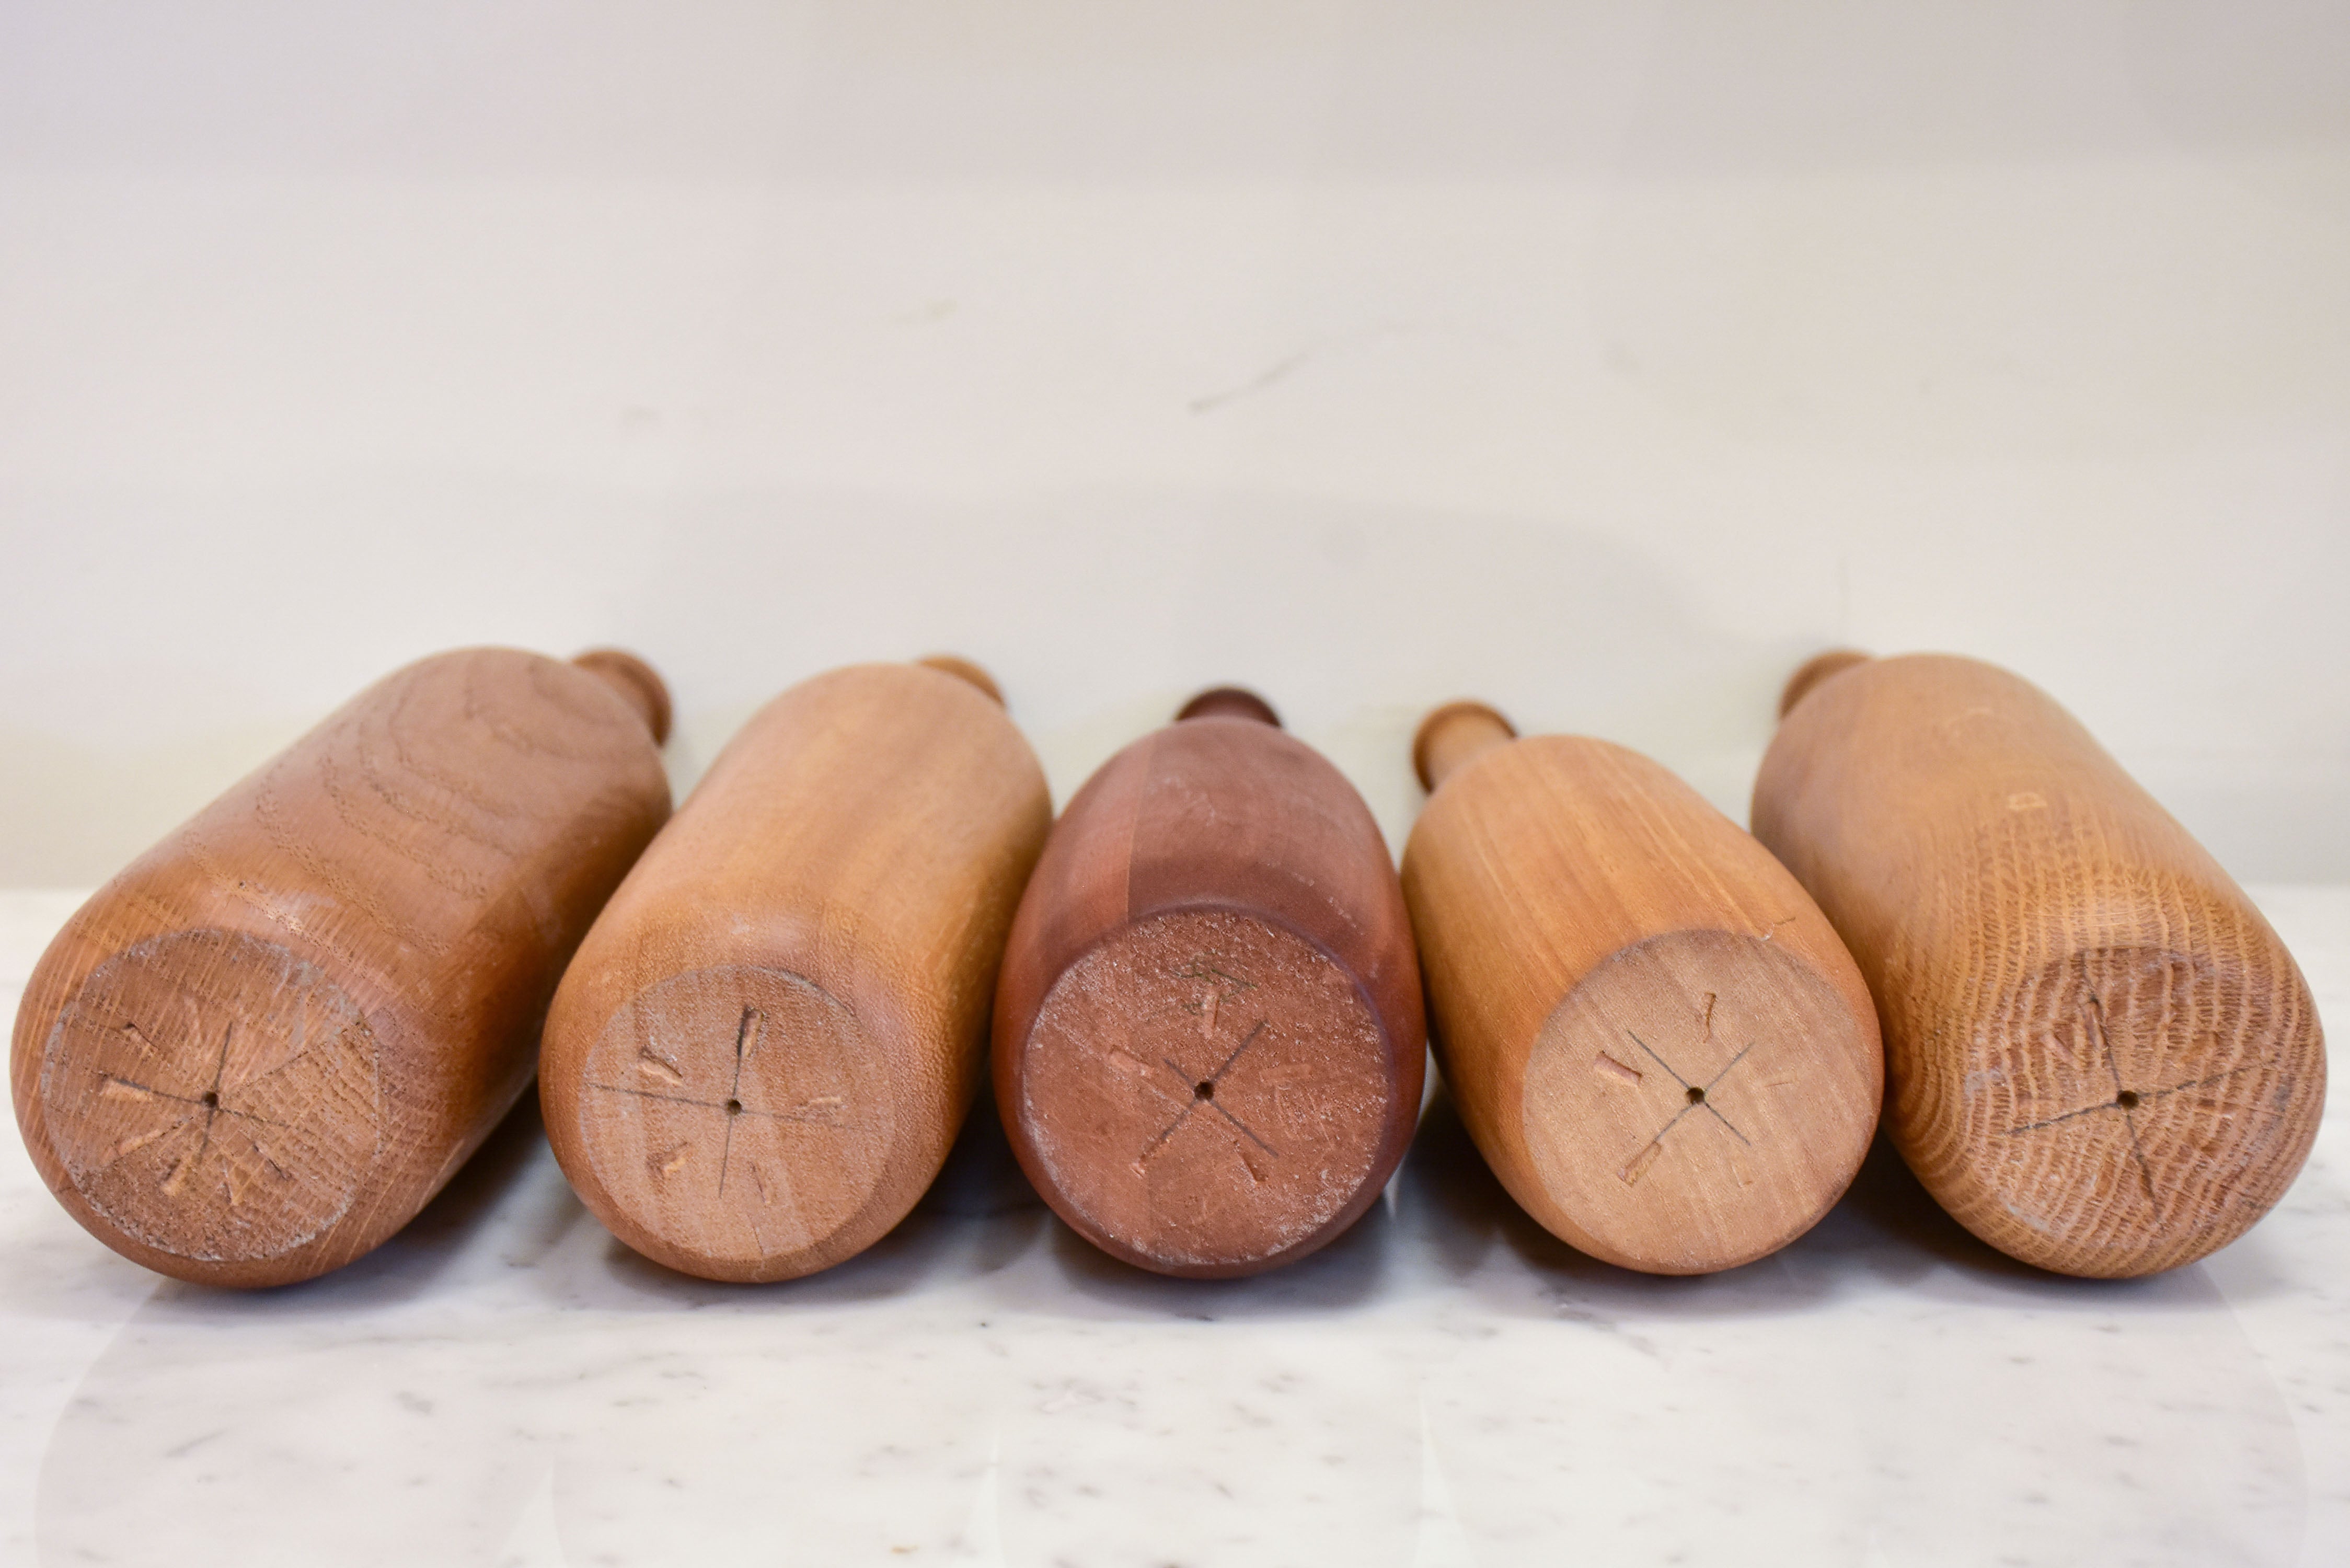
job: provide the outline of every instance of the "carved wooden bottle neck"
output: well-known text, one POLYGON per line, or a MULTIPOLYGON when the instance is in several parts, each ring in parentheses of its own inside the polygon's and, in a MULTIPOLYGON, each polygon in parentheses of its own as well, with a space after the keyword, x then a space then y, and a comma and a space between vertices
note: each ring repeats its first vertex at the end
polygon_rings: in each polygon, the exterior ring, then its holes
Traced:
POLYGON ((657 746, 665 745, 671 731, 672 713, 671 698, 664 682, 647 662, 626 650, 601 647, 580 653, 571 662, 605 680, 636 711, 646 724, 657 746))
POLYGON ((1233 718, 1257 722, 1280 730, 1283 726, 1277 713, 1264 699, 1253 692, 1241 687, 1216 687, 1199 692, 1180 709, 1175 717, 1177 722, 1203 718, 1233 718))
POLYGON ((1432 794, 1450 775, 1483 753, 1516 738, 1517 732, 1506 717, 1484 703, 1465 700, 1447 703, 1430 711, 1420 724, 1413 744, 1414 768, 1424 787, 1432 794))
POLYGON ((1856 649, 1839 649, 1817 654, 1796 670, 1783 689, 1778 706, 1778 717, 1783 721, 1804 697, 1824 681, 1846 670, 1872 661, 1872 656, 1856 649))
POLYGON ((979 691, 1000 708, 1007 707, 1001 691, 987 671, 976 663, 953 654, 939 653, 923 657, 914 661, 920 666, 938 670, 963 680, 979 691))

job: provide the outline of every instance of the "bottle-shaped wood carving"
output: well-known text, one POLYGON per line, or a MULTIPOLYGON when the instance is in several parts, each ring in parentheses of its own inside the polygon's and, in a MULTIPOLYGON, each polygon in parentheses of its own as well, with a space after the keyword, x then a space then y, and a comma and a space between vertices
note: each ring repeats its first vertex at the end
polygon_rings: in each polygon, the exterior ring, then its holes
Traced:
POLYGON ((2309 988, 2274 931, 2220 866, 2054 701, 2013 674, 1962 657, 1833 654, 1813 660, 1792 680, 1754 790, 1754 829, 1808 888, 1849 944, 1875 992, 1887 1035, 1888 1133, 1924 1185, 1964 1226, 2016 1258, 2067 1274, 2143 1275, 2196 1260, 2235 1238, 2276 1203, 2314 1141, 2324 1097, 2324 1043, 2309 988))
POLYGON ((1174 723, 1127 747, 1104 765, 1067 805, 1018 912, 996 1000, 993 1078, 1003 1125, 1031 1181, 1069 1225, 1117 1258, 1164 1273, 1193 1277, 1243 1276, 1301 1257, 1339 1234, 1374 1201, 1405 1150, 1420 1106, 1426 1035, 1418 970, 1394 867, 1368 808, 1335 766, 1280 729, 1272 710, 1251 693, 1225 688, 1195 697, 1174 723))
POLYGON ((1622 1266, 1668 1274, 1725 1269, 1771 1253, 1817 1222, 1851 1182, 1873 1137, 1883 1078, 1877 1024, 1860 973, 1817 907, 1760 845, 1657 763, 1607 742, 1562 735, 1518 739, 1504 718, 1465 701, 1433 711, 1419 730, 1414 762, 1431 795, 1408 843, 1401 876, 1427 978, 1438 1062, 1471 1137, 1507 1190, 1545 1228, 1577 1249, 1622 1266))
POLYGON ((567 960, 670 807, 657 742, 668 725, 668 698, 652 671, 627 654, 598 651, 569 664, 508 649, 476 649, 438 655, 396 672, 363 692, 109 881, 70 919, 34 971, 14 1031, 13 1083, 19 1124, 36 1167, 69 1212, 107 1244, 149 1268, 198 1282, 259 1287, 310 1278, 357 1258, 394 1234, 438 1191, 528 1085, 537 1060, 537 1027, 567 960))
POLYGON ((958 659, 844 667, 795 686, 759 711, 728 745, 613 898, 566 975, 547 1021, 540 1082, 548 1137, 582 1200, 626 1243, 662 1264, 705 1278, 750 1282, 795 1278, 842 1262, 879 1240, 906 1214, 938 1173, 983 1075, 987 1013, 1008 928, 1051 821, 1043 771, 983 673, 958 659))

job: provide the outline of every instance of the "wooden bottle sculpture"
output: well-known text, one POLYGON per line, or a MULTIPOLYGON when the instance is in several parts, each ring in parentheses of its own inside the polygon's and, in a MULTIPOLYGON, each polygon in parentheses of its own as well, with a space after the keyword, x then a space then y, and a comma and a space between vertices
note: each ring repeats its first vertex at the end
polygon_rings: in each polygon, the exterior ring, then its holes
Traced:
POLYGON ((112 1248, 153 1270, 199 1282, 258 1287, 307 1279, 361 1256, 401 1228, 443 1185, 527 1087, 536 1066, 538 1024, 567 960, 670 807, 659 750, 669 702, 657 676, 628 654, 597 651, 569 664, 507 649, 442 653, 398 671, 363 692, 109 881, 68 922, 35 970, 16 1023, 12 1075, 18 1121, 36 1167, 69 1213, 112 1248))
POLYGON ((2012 673, 1961 657, 1835 654, 1812 661, 1791 680, 1754 791, 1754 829, 1808 888, 1847 941, 1875 992, 1886 1028, 1890 1136, 1931 1195, 1979 1237, 2028 1263, 2082 1276, 2135 1276, 2188 1263, 2234 1239, 2276 1202, 2302 1165, 2315 1134, 2324 1096, 2324 1044, 2309 988, 2271 927, 2214 860, 2049 697, 2012 673))
POLYGON ((947 658, 917 664, 867 664, 830 671, 787 691, 748 721, 617 893, 567 972, 548 1016, 540 1079, 547 1131, 557 1158, 584 1201, 622 1241, 662 1264, 709 1279, 751 1282, 796 1278, 847 1259, 884 1235, 910 1210, 939 1171, 983 1074, 987 1013, 1008 925, 1051 823, 1042 768, 983 671, 947 658))
POLYGON ((1438 1061, 1473 1139, 1507 1190, 1548 1231, 1581 1251, 1622 1266, 1662 1274, 1710 1272, 1766 1256, 1813 1226, 1850 1184, 1873 1136, 1883 1080, 1877 1025, 1861 974, 1816 906, 1762 847, 1661 766, 1618 745, 1565 735, 1521 739, 1493 710, 1465 701, 1431 711, 1415 741, 1415 767, 1432 794, 1408 843, 1401 877, 1427 978, 1438 1061))
POLYGON ((1272 710, 1252 693, 1222 688, 1194 698, 1172 724, 1128 746, 1106 763, 1068 804, 1019 910, 996 999, 993 1067, 998 1105, 1014 1148, 1035 1186, 1070 1226, 1116 1257, 1166 1274, 1210 1278, 1250 1274, 1305 1255, 1344 1231, 1375 1199, 1403 1154, 1420 1107, 1426 1046, 1419 975, 1394 867, 1370 811, 1336 767, 1281 729, 1272 710))

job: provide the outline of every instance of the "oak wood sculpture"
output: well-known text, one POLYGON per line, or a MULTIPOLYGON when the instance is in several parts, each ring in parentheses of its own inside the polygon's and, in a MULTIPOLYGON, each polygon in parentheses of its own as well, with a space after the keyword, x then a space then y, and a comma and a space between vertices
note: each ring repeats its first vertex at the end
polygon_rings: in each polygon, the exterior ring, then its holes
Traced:
POLYGON ((1816 1223, 1852 1181, 1873 1136, 1883 1078, 1877 1021, 1860 973, 1815 904, 1762 847, 1657 763, 1607 742, 1562 735, 1517 739, 1505 718, 1481 704, 1461 701, 1431 711, 1415 740, 1415 763, 1431 795, 1407 845, 1401 877, 1427 979, 1437 1059, 1467 1127, 1499 1179, 1535 1220, 1573 1247, 1623 1267, 1676 1275, 1722 1270, 1772 1253, 1816 1223))
POLYGON ((842 1262, 879 1240, 909 1211, 939 1171, 983 1075, 987 1011, 1012 915, 1051 821, 1042 768, 977 667, 943 657, 926 664, 865 664, 826 672, 775 698, 731 742, 609 903, 566 976, 548 1016, 540 1079, 548 1137, 582 1200, 629 1247, 671 1268, 710 1279, 749 1282, 795 1278, 842 1262))
POLYGON ((1876 994, 1887 1033, 1888 1134, 1929 1191, 1974 1234, 2026 1262, 2080 1276, 2136 1276, 2190 1262, 2238 1236, 2279 1199, 2310 1150, 2325 1096, 2324 1043, 2309 988, 2271 927, 2220 866, 2055 701, 2015 675, 1969 659, 1921 655, 1879 659, 1843 651, 1814 660, 1793 678, 1754 790, 1754 829, 1808 888, 1846 938, 1876 994))
POLYGON ((999 1110, 1015 1153, 1035 1188, 1071 1227, 1117 1258, 1169 1275, 1210 1278, 1249 1274, 1302 1257, 1344 1231, 1377 1197, 1403 1154, 1420 1106, 1425 1060, 1425 1020, 1409 925, 1389 855, 1366 805, 1336 767, 1281 729, 1271 709, 1252 693, 1224 688, 1195 697, 1173 723, 1119 752, 1073 797, 1051 837, 1014 924, 996 1000, 993 1068, 999 1110))
POLYGON ((264 1287, 313 1277, 361 1256, 399 1231, 445 1183, 526 1088, 536 1066, 538 1023, 564 965, 606 898, 667 815, 671 797, 657 750, 668 699, 653 672, 629 655, 600 650, 570 664, 506 649, 474 649, 434 656, 387 676, 118 874, 71 918, 34 971, 15 1026, 12 1076, 18 1122, 36 1168, 69 1213, 113 1249, 153 1270, 201 1283, 264 1287))

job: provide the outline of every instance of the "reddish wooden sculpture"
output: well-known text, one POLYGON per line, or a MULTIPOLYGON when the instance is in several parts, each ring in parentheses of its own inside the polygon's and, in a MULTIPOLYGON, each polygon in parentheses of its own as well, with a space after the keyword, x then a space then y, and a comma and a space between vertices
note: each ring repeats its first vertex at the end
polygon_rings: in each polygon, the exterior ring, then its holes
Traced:
POLYGON ((1451 703, 1422 722, 1414 760, 1432 794, 1406 847, 1402 878, 1428 981, 1439 1062, 1471 1134, 1501 1180, 1536 1220, 1576 1248, 1625 1267, 1676 1274, 1720 1270, 1768 1254, 1810 1228, 1849 1185, 1871 1140, 1883 1078, 1876 1020, 1860 974, 1816 906, 1764 849, 1655 762, 1604 742, 1560 735, 1516 740, 1505 719, 1479 703, 1451 703))
POLYGON ((1393 866, 1367 806, 1334 766, 1281 730, 1270 708, 1253 694, 1226 688, 1194 698, 1174 724, 1121 751, 1082 788, 1055 829, 1014 925, 996 1001, 994 1076, 1000 1111, 1020 1160, 1041 1194, 1071 1226, 1118 1258, 1165 1273, 1208 1278, 1247 1274, 1305 1255, 1348 1227, 1375 1199, 1403 1153, 1420 1105, 1426 1040, 1418 972, 1393 866))
POLYGON ((2053 700, 2012 674, 1971 659, 1930 655, 1879 659, 1844 651, 1816 659, 1788 683, 1782 724, 1755 784, 1754 829, 1811 890, 1850 945, 1876 995, 1887 1032, 1888 1131, 1927 1189, 1974 1233, 2022 1260, 2066 1273, 2137 1275, 2191 1262, 2235 1238, 2276 1202, 2309 1153, 2324 1098, 2324 1047, 2308 987, 2275 933, 2224 871, 2053 700))
POLYGON ((744 725, 620 888, 572 963, 548 1016, 540 1082, 549 1138, 581 1198, 623 1241, 662 1264, 714 1280, 759 1281, 798 1277, 850 1257, 889 1231, 931 1185, 968 1109, 983 1067, 987 1010, 1012 914, 1051 821, 1042 768, 977 667, 942 657, 934 666, 877 663, 833 670, 784 692, 744 725))
POLYGON ((539 1021, 566 961, 670 806, 657 747, 668 704, 658 677, 630 656, 606 651, 567 664, 515 650, 479 648, 423 659, 372 686, 109 882, 70 920, 36 968, 16 1024, 12 1075, 19 1122, 35 1163, 69 1213, 111 1247, 148 1267, 191 1281, 252 1287, 307 1279, 353 1260, 397 1232, 452 1175, 531 1081, 539 1021))

